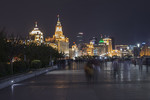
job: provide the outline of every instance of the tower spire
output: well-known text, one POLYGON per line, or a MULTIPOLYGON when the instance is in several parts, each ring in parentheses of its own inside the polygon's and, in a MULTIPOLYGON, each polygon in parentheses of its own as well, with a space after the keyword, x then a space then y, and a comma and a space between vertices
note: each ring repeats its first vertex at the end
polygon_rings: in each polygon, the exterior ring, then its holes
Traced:
POLYGON ((101 33, 101 38, 103 38, 103 35, 101 33))
POLYGON ((61 26, 61 24, 60 20, 59 15, 57 15, 58 21, 57 22, 57 26, 61 26))
POLYGON ((59 18, 59 14, 57 15, 58 21, 60 21, 59 18))
POLYGON ((35 23, 35 28, 37 28, 37 20, 35 23))

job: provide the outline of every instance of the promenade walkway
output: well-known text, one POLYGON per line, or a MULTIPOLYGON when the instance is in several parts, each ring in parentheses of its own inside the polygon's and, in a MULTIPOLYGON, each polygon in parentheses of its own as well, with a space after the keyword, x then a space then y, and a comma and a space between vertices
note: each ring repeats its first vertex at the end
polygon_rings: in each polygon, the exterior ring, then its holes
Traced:
POLYGON ((146 66, 143 66, 143 70, 139 70, 139 66, 135 66, 131 64, 131 69, 130 71, 125 73, 123 70, 123 66, 121 63, 121 71, 119 76, 114 77, 113 73, 111 69, 112 64, 110 62, 106 64, 108 65, 104 65, 99 75, 98 82, 89 84, 86 81, 84 71, 83 69, 84 63, 73 63, 70 70, 67 66, 65 69, 64 69, 52 71, 42 75, 23 81, 19 83, 14 84, 11 86, 0 90, 0 100, 150 100, 150 67, 147 71, 146 66))

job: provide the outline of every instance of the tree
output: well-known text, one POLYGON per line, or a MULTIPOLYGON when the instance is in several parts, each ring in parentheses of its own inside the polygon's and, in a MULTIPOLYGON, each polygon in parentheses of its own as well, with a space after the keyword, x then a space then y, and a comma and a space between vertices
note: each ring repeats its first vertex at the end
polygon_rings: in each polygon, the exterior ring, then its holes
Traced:
POLYGON ((7 62, 8 60, 8 53, 7 55, 8 49, 6 39, 5 34, 4 36, 5 33, 3 28, 0 32, 0 62, 7 62))

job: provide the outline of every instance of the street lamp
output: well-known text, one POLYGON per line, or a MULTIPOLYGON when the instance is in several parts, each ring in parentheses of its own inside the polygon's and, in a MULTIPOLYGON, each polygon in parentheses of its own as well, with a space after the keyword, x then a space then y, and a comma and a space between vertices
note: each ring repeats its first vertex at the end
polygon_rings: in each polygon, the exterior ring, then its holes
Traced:
POLYGON ((123 57, 123 51, 122 53, 123 49, 121 47, 120 49, 121 57, 123 57))
POLYGON ((140 46, 139 42, 137 45, 138 49, 140 46))

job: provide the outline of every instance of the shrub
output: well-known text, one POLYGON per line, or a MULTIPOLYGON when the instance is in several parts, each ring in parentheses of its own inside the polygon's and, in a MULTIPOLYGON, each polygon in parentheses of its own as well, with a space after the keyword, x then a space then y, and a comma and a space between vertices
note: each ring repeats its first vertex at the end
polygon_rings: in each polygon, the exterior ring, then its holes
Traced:
POLYGON ((40 60, 33 60, 31 63, 31 68, 36 69, 41 67, 41 65, 42 65, 40 60))

